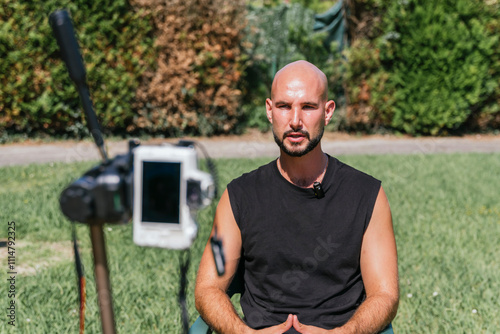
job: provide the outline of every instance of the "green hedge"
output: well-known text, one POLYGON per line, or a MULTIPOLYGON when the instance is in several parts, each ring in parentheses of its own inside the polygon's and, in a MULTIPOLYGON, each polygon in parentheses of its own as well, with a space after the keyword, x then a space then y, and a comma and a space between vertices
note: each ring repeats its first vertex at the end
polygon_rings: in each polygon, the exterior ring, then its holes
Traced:
POLYGON ((346 82, 349 87, 351 115, 351 125, 384 126, 404 133, 415 134, 445 134, 458 130, 464 130, 466 126, 477 128, 478 121, 482 120, 482 127, 494 127, 499 116, 500 59, 499 44, 500 25, 498 16, 499 8, 497 3, 474 0, 444 0, 438 1, 406 0, 394 2, 385 2, 386 11, 383 17, 383 34, 374 40, 358 40, 348 52, 349 72, 346 82))
MULTIPOLYGON (((349 29, 357 33, 350 47, 341 57, 333 52, 335 46, 323 48, 323 35, 312 33, 314 12, 297 3, 248 8, 244 41, 234 32, 243 25, 232 25, 226 37, 224 27, 217 24, 216 11, 210 11, 210 23, 198 27, 193 23, 187 39, 181 27, 161 32, 162 18, 153 1, 49 0, 43 2, 4 0, 0 12, 0 142, 7 141, 12 134, 77 137, 89 135, 76 91, 60 58, 58 48, 48 23, 49 13, 60 8, 68 8, 73 18, 88 73, 88 81, 99 120, 107 134, 146 133, 157 135, 210 134, 240 132, 244 125, 268 129, 269 125, 263 110, 274 72, 289 61, 306 58, 325 71, 329 79, 332 96, 342 108, 336 114, 335 129, 374 131, 382 128, 410 134, 446 134, 456 130, 500 128, 500 9, 498 1, 468 0, 443 0, 430 2, 422 0, 359 0, 351 2, 359 27, 349 29), (188 57, 178 57, 175 82, 171 82, 173 67, 168 55, 176 50, 189 54, 195 67, 180 61, 188 57), (210 31, 202 43, 194 44, 200 51, 191 52, 184 47, 201 31, 210 31), (166 90, 166 83, 175 84, 179 92, 173 97, 166 90), (167 48, 167 36, 183 48, 167 48)), ((215 1, 199 0, 185 5, 214 7, 215 1)), ((321 1, 303 1, 317 6, 321 1)), ((189 13, 204 12, 190 9, 189 13)), ((198 21, 190 16, 191 23, 198 21)))
POLYGON ((498 32, 488 31, 486 24, 491 18, 484 1, 458 0, 429 2, 420 0, 411 2, 406 6, 392 7, 385 19, 390 22, 389 30, 399 34, 400 38, 397 43, 392 43, 386 38, 387 42, 381 46, 381 61, 392 66, 390 79, 395 91, 395 102, 393 110, 387 110, 391 115, 391 126, 408 133, 424 133, 437 134, 442 131, 458 129, 470 116, 474 109, 480 109, 498 86, 500 77, 492 77, 490 70, 495 62, 500 61, 500 56, 495 53, 499 40, 498 32))
POLYGON ((68 8, 71 14, 87 68, 88 82, 98 117, 105 133, 118 135, 131 134, 148 134, 168 136, 227 133, 237 131, 240 117, 238 81, 244 68, 244 56, 240 54, 240 37, 244 21, 240 16, 239 8, 244 9, 243 1, 208 0, 159 2, 144 0, 93 1, 87 0, 50 0, 42 2, 7 0, 0 10, 0 54, 2 61, 0 68, 0 142, 8 140, 9 134, 22 133, 28 136, 49 135, 79 137, 88 133, 77 93, 59 56, 59 51, 48 22, 49 13, 59 8, 68 8))
POLYGON ((80 136, 87 133, 80 103, 76 90, 59 55, 59 50, 48 21, 48 15, 56 9, 67 8, 72 16, 82 52, 87 68, 87 77, 97 114, 105 130, 120 130, 133 119, 134 113, 131 106, 135 98, 135 90, 139 83, 141 73, 154 62, 150 20, 130 6, 126 0, 106 1, 80 1, 49 0, 41 2, 12 0, 4 0, 0 10, 0 102, 0 129, 5 130, 0 136, 4 139, 10 133, 23 133, 29 136, 42 134, 80 136))

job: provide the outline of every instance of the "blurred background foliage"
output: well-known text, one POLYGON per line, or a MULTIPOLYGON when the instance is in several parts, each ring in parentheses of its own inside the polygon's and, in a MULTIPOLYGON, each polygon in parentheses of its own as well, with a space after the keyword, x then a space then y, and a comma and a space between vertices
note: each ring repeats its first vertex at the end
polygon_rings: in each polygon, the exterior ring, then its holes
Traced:
POLYGON ((49 14, 59 8, 68 8, 74 21, 82 54, 86 65, 88 82, 96 111, 99 119, 107 130, 123 130, 134 121, 135 112, 131 107, 135 100, 135 92, 140 82, 141 76, 149 66, 154 66, 156 51, 151 47, 154 41, 151 19, 138 9, 131 6, 126 0, 106 1, 91 1, 79 0, 73 1, 49 0, 41 2, 3 0, 0 9, 0 132, 0 137, 4 138, 13 133, 23 133, 29 136, 41 135, 77 137, 87 134, 84 118, 76 90, 59 55, 59 50, 48 21, 49 14))
POLYGON ((238 86, 246 65, 246 58, 241 49, 245 17, 245 6, 243 1, 215 0, 173 0, 169 1, 151 0, 133 0, 132 3, 146 12, 154 23, 156 60, 155 66, 147 69, 137 92, 137 101, 134 106, 137 113, 136 121, 127 130, 141 129, 150 133, 168 136, 197 135, 208 135, 237 132, 242 113, 240 106, 241 92, 238 86))
POLYGON ((498 131, 500 124, 500 5, 498 0, 442 0, 438 1, 412 0, 343 0, 342 6, 346 31, 344 49, 337 43, 327 43, 327 33, 313 31, 315 19, 333 6, 335 2, 318 0, 193 0, 177 1, 144 0, 90 1, 49 0, 42 2, 4 0, 0 10, 0 142, 11 141, 15 136, 73 138, 88 135, 76 91, 59 56, 58 48, 48 23, 48 14, 59 8, 67 8, 71 13, 88 72, 88 81, 95 107, 105 133, 119 136, 138 135, 166 136, 236 134, 252 126, 264 131, 270 129, 263 109, 274 73, 288 62, 300 59, 311 61, 325 72, 329 80, 330 96, 337 101, 338 111, 329 129, 373 133, 402 133, 414 135, 444 135, 476 131, 498 131))
POLYGON ((347 119, 351 126, 364 129, 374 129, 382 127, 408 134, 442 135, 467 130, 484 130, 488 128, 498 128, 500 124, 499 94, 500 80, 499 71, 500 57, 499 38, 500 34, 499 5, 497 1, 458 0, 427 1, 423 0, 401 0, 393 2, 371 1, 372 5, 383 14, 376 20, 377 32, 366 36, 356 36, 350 49, 346 51, 348 70, 345 77, 348 97, 347 119))

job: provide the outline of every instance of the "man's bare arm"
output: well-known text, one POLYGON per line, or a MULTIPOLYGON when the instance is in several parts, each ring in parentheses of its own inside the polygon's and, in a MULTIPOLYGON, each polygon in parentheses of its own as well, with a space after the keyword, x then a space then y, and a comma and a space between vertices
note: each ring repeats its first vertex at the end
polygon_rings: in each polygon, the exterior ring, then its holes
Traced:
POLYGON ((337 329, 334 333, 378 333, 394 319, 397 311, 399 300, 399 289, 396 245, 390 208, 384 189, 380 188, 370 222, 363 238, 360 263, 362 275, 367 297, 349 321, 343 326, 337 329))
POLYGON ((246 333, 251 329, 246 326, 236 312, 226 292, 229 285, 236 272, 241 252, 241 237, 239 229, 234 219, 227 190, 223 194, 219 202, 214 219, 214 226, 211 236, 217 228, 217 236, 222 240, 224 253, 226 261, 225 274, 221 276, 217 274, 210 244, 210 240, 206 246, 200 264, 197 276, 195 291, 195 302, 197 310, 210 327, 220 333, 246 333))

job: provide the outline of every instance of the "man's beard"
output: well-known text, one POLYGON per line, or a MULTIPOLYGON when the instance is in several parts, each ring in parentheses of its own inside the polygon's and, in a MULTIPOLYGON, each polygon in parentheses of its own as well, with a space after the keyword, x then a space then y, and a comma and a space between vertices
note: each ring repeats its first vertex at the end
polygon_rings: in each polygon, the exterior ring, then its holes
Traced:
MULTIPOLYGON (((296 131, 290 130, 284 133, 282 139, 278 138, 273 128, 273 136, 275 141, 282 151, 288 155, 294 157, 300 157, 305 155, 313 150, 320 142, 324 133, 324 127, 322 127, 320 132, 317 136, 310 140, 309 132, 302 130, 296 131), (299 133, 304 135, 309 141, 308 145, 302 150, 298 150, 294 151, 288 149, 284 143, 284 139, 291 133, 299 133)), ((293 143, 292 146, 296 146, 293 143)))

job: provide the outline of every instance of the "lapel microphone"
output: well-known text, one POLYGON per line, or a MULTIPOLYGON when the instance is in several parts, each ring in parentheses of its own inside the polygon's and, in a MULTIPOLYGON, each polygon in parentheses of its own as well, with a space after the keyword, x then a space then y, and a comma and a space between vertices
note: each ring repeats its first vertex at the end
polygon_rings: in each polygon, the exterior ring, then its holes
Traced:
POLYGON ((320 182, 314 182, 313 185, 314 193, 316 197, 316 198, 320 199, 324 197, 324 191, 320 182))

